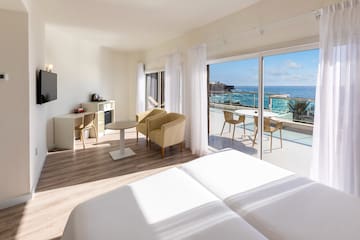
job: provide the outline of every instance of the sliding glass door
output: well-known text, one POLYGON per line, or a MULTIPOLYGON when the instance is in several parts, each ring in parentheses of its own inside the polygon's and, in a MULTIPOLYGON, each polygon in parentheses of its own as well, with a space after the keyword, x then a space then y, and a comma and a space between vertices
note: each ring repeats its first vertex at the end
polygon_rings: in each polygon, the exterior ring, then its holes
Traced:
POLYGON ((310 50, 291 52, 265 56, 264 61, 264 120, 263 155, 263 159, 272 163, 285 166, 289 169, 303 175, 309 175, 310 161, 312 157, 312 135, 314 118, 316 83, 318 69, 319 53, 318 49, 310 50))
POLYGON ((165 75, 164 72, 153 72, 155 73, 150 73, 146 74, 146 109, 156 108, 160 107, 163 108, 164 106, 164 79, 165 75))
POLYGON ((258 59, 256 58, 250 58, 225 62, 210 64, 208 69, 209 79, 208 95, 209 97, 209 146, 218 150, 229 148, 233 148, 243 152, 254 156, 258 156, 258 149, 252 146, 252 140, 254 133, 254 117, 258 111, 258 59))
POLYGON ((315 107, 315 88, 317 76, 319 52, 317 48, 308 50, 302 50, 281 52, 277 51, 262 53, 253 58, 222 62, 210 64, 208 69, 209 79, 209 146, 216 149, 233 148, 289 169, 304 175, 308 174, 312 150, 312 135, 315 107))

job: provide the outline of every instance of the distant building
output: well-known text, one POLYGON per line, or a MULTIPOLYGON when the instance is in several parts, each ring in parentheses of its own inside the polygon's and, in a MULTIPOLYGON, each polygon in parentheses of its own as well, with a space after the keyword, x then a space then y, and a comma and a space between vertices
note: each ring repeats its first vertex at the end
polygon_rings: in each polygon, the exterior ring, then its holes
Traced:
POLYGON ((219 82, 211 82, 213 83, 209 83, 210 87, 210 91, 213 92, 231 92, 235 87, 232 85, 227 85, 223 83, 219 82))

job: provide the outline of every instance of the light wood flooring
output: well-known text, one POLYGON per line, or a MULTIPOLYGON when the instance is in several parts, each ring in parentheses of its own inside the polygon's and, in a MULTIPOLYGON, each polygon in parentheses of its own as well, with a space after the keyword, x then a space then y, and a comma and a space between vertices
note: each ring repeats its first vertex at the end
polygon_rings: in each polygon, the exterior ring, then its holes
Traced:
POLYGON ((97 145, 93 139, 87 139, 87 148, 83 151, 81 143, 77 141, 77 149, 73 151, 62 151, 49 154, 44 167, 33 199, 24 204, 13 207, 0 211, 0 240, 11 239, 37 240, 48 239, 60 239, 68 217, 72 209, 78 204, 96 196, 107 192, 131 182, 164 170, 178 164, 192 160, 197 157, 188 150, 179 151, 177 147, 167 149, 165 158, 161 159, 160 148, 152 144, 151 149, 146 147, 144 138, 140 138, 137 144, 136 139, 135 129, 130 129, 126 134, 126 146, 132 148, 137 155, 117 162, 111 159, 109 152, 115 150, 119 147, 119 131, 108 132, 104 137, 100 138, 97 145))

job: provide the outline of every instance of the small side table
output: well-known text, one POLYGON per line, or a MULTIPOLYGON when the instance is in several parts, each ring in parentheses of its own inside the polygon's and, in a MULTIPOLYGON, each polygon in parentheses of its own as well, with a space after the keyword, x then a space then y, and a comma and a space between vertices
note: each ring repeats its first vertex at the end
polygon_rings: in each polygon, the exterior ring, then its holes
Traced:
POLYGON ((134 156, 135 154, 132 149, 128 148, 125 148, 125 129, 136 127, 138 123, 135 121, 119 121, 117 122, 111 123, 106 125, 106 128, 109 129, 116 130, 120 130, 120 149, 115 151, 110 152, 110 154, 113 160, 119 160, 127 157, 134 156))

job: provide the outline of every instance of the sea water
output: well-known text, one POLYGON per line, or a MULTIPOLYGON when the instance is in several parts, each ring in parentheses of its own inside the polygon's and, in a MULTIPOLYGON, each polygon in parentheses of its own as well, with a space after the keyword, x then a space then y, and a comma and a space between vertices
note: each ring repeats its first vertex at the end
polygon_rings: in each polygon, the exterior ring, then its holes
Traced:
MULTIPOLYGON (((289 112, 289 103, 292 99, 296 98, 305 100, 310 101, 309 105, 308 110, 314 112, 314 102, 316 90, 316 86, 264 86, 264 105, 265 109, 271 108, 272 112, 284 113, 289 112), (270 105, 270 95, 287 95, 289 98, 272 98, 270 105)), ((235 86, 231 93, 215 94, 210 97, 210 102, 213 103, 231 104, 252 107, 258 107, 258 93, 257 95, 258 87, 256 86, 235 86)))

